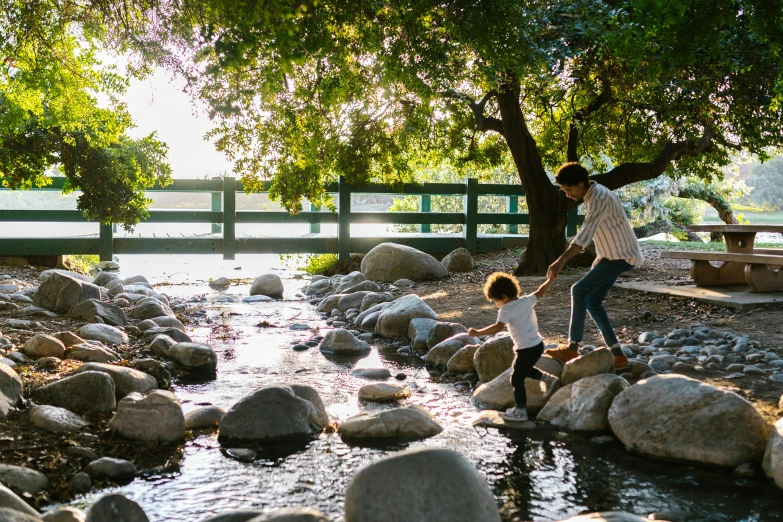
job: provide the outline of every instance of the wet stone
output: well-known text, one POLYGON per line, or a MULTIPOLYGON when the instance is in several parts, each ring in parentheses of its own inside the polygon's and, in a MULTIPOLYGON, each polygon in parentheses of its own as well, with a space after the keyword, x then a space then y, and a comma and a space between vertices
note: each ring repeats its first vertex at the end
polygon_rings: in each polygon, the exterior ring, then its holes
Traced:
POLYGON ((312 347, 306 344, 297 343, 291 348, 295 351, 304 351, 308 350, 312 347))
POLYGON ((124 483, 132 481, 135 477, 136 473, 136 467, 133 463, 126 460, 107 457, 103 457, 92 462, 86 467, 86 471, 92 479, 101 480, 109 480, 119 483, 124 483))
POLYGON ((353 375, 360 378, 378 380, 383 380, 388 379, 391 375, 390 371, 385 368, 366 368, 364 369, 355 369, 350 373, 353 375))
POLYGON ((225 454, 230 457, 237 460, 245 462, 250 462, 256 459, 256 452, 251 449, 241 448, 230 448, 225 450, 225 454))
POLYGON ((72 491, 76 493, 85 493, 89 492, 92 486, 92 481, 90 477, 86 472, 80 472, 75 474, 69 479, 68 483, 72 491))

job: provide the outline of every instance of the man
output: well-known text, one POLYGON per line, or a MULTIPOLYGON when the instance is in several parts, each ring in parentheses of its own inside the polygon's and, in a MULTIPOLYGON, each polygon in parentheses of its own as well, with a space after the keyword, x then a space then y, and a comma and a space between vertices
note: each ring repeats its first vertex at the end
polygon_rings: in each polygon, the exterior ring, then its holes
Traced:
POLYGON ((602 334, 606 344, 612 350, 617 374, 629 370, 629 363, 622 350, 603 304, 604 299, 620 274, 640 266, 643 261, 643 255, 630 223, 618 198, 611 190, 589 179, 589 172, 577 162, 565 163, 557 172, 555 180, 568 197, 576 201, 583 200, 585 205, 585 220, 580 231, 574 238, 568 248, 548 269, 548 278, 555 279, 568 261, 582 251, 590 242, 594 240, 597 257, 590 271, 572 287, 571 317, 568 343, 546 351, 545 354, 564 363, 578 356, 578 349, 584 335, 585 311, 589 312, 602 334))

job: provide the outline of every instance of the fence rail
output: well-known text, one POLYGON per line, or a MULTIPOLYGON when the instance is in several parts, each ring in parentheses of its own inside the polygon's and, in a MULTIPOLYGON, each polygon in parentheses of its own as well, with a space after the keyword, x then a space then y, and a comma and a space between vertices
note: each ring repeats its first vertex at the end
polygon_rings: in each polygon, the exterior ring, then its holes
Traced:
MULTIPOLYGON (((408 245, 430 253, 445 253, 462 246, 474 253, 527 244, 527 236, 517 234, 519 225, 530 224, 529 214, 518 212, 518 198, 525 194, 520 185, 479 184, 477 179, 468 178, 465 183, 383 184, 350 185, 341 177, 338 182, 325 185, 326 192, 335 194, 337 212, 324 212, 311 203, 310 210, 293 215, 286 212, 236 210, 236 192, 243 192, 242 183, 229 176, 222 179, 202 180, 177 179, 164 187, 157 185, 147 191, 211 193, 211 210, 149 210, 150 217, 142 223, 210 223, 212 233, 221 237, 114 237, 115 228, 110 224, 100 224, 98 237, 18 238, 0 237, 0 255, 37 255, 98 254, 102 260, 111 260, 114 253, 153 254, 167 253, 188 254, 222 254, 224 259, 234 259, 236 254, 337 253, 340 259, 347 259, 351 253, 365 253, 381 242, 390 241, 408 245), (380 194, 419 196, 419 212, 351 212, 351 194, 380 194), (282 224, 309 223, 311 235, 296 237, 236 237, 236 228, 237 224, 282 224), (419 224, 419 234, 397 234, 385 237, 350 237, 351 223, 419 224), (431 200, 432 196, 463 196, 463 212, 431 212, 431 200), (506 213, 479 213, 478 207, 479 196, 501 196, 506 198, 506 213), (431 224, 462 225, 462 234, 431 234, 431 224), (506 234, 478 234, 479 224, 506 224, 506 234), (337 224, 337 236, 320 236, 320 224, 337 224)), ((0 210, 0 222, 57 222, 68 223, 89 221, 77 210, 7 210, 0 210)), ((574 209, 568 216, 567 234, 572 236, 583 219, 574 209)), ((31 190, 62 190, 66 178, 52 178, 52 185, 31 190)), ((265 182, 263 192, 269 191, 270 183, 265 182)))

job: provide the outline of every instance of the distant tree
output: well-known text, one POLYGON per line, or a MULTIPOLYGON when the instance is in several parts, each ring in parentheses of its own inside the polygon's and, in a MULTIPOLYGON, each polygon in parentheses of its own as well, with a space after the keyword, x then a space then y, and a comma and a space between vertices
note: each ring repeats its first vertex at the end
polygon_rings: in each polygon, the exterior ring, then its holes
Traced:
POLYGON ((747 185, 753 188, 750 197, 754 204, 771 209, 778 210, 783 208, 783 156, 776 156, 769 161, 755 165, 746 180, 747 185))

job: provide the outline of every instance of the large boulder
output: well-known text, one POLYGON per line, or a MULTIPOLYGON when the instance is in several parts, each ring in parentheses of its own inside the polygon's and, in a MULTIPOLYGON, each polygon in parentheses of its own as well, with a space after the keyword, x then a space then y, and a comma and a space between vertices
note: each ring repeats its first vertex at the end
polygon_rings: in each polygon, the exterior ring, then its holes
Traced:
POLYGON ((628 382, 620 376, 609 374, 601 374, 582 379, 574 383, 569 384, 558 390, 551 398, 538 415, 538 419, 548 421, 553 425, 560 428, 578 431, 608 431, 610 428, 607 416, 610 407, 615 397, 629 386, 628 382))
POLYGON ((502 335, 489 340, 482 344, 476 352, 474 356, 474 365, 480 381, 485 382, 489 382, 510 368, 514 360, 515 355, 513 349, 514 345, 513 341, 509 335, 502 335))
POLYGON ((14 491, 20 494, 25 494, 36 495, 47 488, 49 481, 46 475, 38 471, 25 467, 0 463, 0 483, 4 484, 14 491))
POLYGON ((297 385, 282 385, 262 388, 242 399, 231 407, 222 418, 220 424, 219 440, 222 444, 250 442, 258 443, 284 441, 310 440, 319 433, 328 423, 328 417, 318 393, 312 387, 297 385))
POLYGON ((217 356, 214 350, 209 346, 204 344, 188 342, 178 342, 168 348, 167 356, 189 371, 194 372, 214 372, 217 367, 217 356))
POLYGON ((458 375, 469 373, 475 371, 474 362, 474 356, 480 345, 476 344, 471 345, 467 345, 457 351, 448 361, 446 367, 449 372, 458 375))
POLYGON ((407 335, 411 319, 420 318, 437 319, 437 314, 420 298, 416 295, 411 294, 399 298, 384 308, 380 315, 375 328, 375 333, 385 337, 395 337, 407 335))
POLYGON ((110 427, 123 437, 131 440, 172 442, 184 439, 185 435, 185 420, 181 405, 173 393, 162 390, 156 390, 144 396, 138 393, 131 393, 119 402, 116 413, 109 423, 110 427))
POLYGON ((767 476, 773 478, 778 487, 783 488, 783 419, 779 419, 775 424, 770 434, 763 458, 763 469, 767 476))
POLYGON ((598 349, 569 361, 565 365, 561 377, 561 382, 565 385, 570 384, 586 377, 602 374, 615 374, 614 357, 609 349, 603 348, 598 349))
POLYGON ((320 350, 326 353, 342 355, 347 355, 364 354, 372 349, 369 344, 356 338, 353 334, 343 329, 335 329, 327 332, 320 346, 320 350))
POLYGON ((771 427, 749 402, 733 392, 681 375, 667 374, 643 380, 619 394, 609 410, 608 418, 612 431, 631 450, 651 457, 733 467, 748 461, 761 461, 771 427))
MULTIPOLYGON (((472 401, 481 407, 488 409, 504 410, 514 405, 514 390, 510 380, 514 369, 510 368, 491 381, 481 385, 474 390, 472 397, 472 401)), ((527 398, 527 412, 534 413, 543 408, 560 386, 559 381, 541 381, 533 379, 525 379, 525 383, 527 398)))
POLYGON ((40 405, 32 408, 29 413, 29 418, 32 425, 40 429, 57 433, 71 433, 80 431, 89 424, 85 419, 63 408, 47 405, 40 405))
POLYGON ((413 405, 372 413, 362 413, 346 420, 341 423, 338 432, 344 440, 358 441, 372 439, 387 439, 391 438, 422 439, 431 437, 440 433, 442 429, 427 410, 417 405, 413 405))
POLYGON ((90 299, 101 300, 100 288, 96 285, 59 272, 53 272, 42 282, 33 298, 33 304, 58 313, 67 313, 72 307, 81 302, 90 299))
POLYGON ((363 257, 361 264, 361 271, 369 280, 388 282, 393 282, 402 278, 413 280, 427 280, 442 279, 448 275, 446 268, 432 256, 414 248, 393 243, 382 243, 375 247, 363 257))
POLYGON ((467 272, 473 270, 474 266, 474 261, 470 253, 467 249, 460 247, 451 252, 442 259, 441 263, 449 273, 467 272))
POLYGON ((24 354, 32 358, 51 357, 63 358, 65 347, 63 343, 58 339, 46 334, 36 334, 27 341, 23 348, 24 354))
POLYGON ((127 319, 123 310, 117 305, 103 302, 97 299, 90 299, 81 302, 72 307, 68 313, 68 317, 89 321, 94 317, 100 317, 104 323, 116 326, 123 326, 127 324, 127 319))
POLYGON ((480 341, 476 338, 468 336, 466 333, 461 333, 442 341, 431 349, 426 355, 427 364, 436 367, 446 367, 449 361, 459 350, 468 345, 478 344, 480 341))
POLYGON ((432 330, 438 323, 437 319, 425 318, 415 318, 410 321, 407 334, 413 348, 417 352, 421 354, 426 353, 429 349, 427 345, 427 340, 432 330))
POLYGON ((139 300, 134 306, 132 314, 134 318, 140 320, 156 318, 162 316, 169 316, 174 317, 175 315, 169 306, 163 301, 150 297, 139 300))
POLYGON ((112 377, 105 373, 94 371, 87 371, 72 375, 33 390, 32 397, 36 402, 58 406, 73 411, 96 412, 101 413, 113 411, 116 407, 115 390, 115 385, 112 377))
POLYGON ((118 400, 134 392, 143 394, 157 389, 157 381, 153 376, 129 367, 113 365, 102 363, 91 362, 83 364, 76 369, 74 373, 77 374, 85 372, 100 372, 105 373, 111 377, 114 382, 116 396, 118 400))
POLYGON ((458 334, 467 332, 467 328, 463 325, 459 323, 447 322, 438 322, 431 330, 427 338, 427 345, 428 349, 431 349, 439 343, 458 334))
POLYGON ((107 345, 118 345, 127 343, 129 339, 126 333, 113 326, 105 324, 97 324, 87 324, 81 327, 78 331, 80 337, 87 340, 96 340, 107 345))
POLYGON ((88 509, 86 522, 149 522, 148 518, 141 507, 135 502, 118 493, 111 493, 102 497, 88 509))
POLYGON ((352 477, 345 494, 345 522, 501 522, 496 501, 485 480, 471 463, 454 451, 447 449, 420 447, 394 453, 368 465, 361 469, 352 477))
POLYGON ((274 298, 278 298, 282 297, 284 290, 283 282, 279 276, 275 274, 264 274, 255 279, 250 288, 250 295, 262 295, 274 298))

